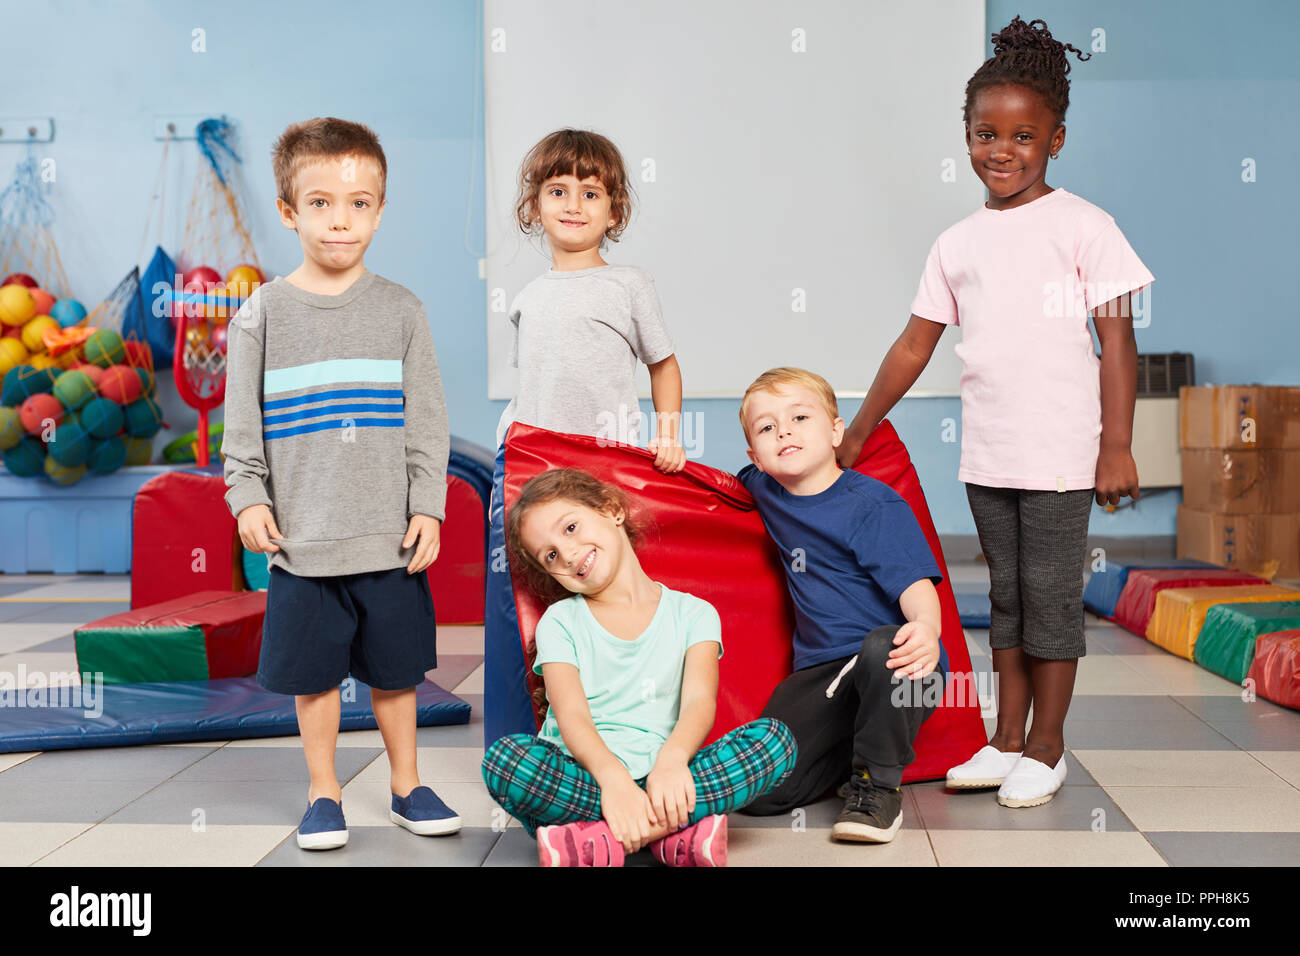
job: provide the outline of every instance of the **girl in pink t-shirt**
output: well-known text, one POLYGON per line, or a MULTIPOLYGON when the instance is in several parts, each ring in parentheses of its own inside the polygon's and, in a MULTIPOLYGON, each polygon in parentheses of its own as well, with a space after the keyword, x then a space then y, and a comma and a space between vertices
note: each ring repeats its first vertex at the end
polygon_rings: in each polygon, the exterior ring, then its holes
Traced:
POLYGON ((1099 506, 1138 496, 1138 476, 1130 448, 1136 388, 1136 349, 1129 296, 1154 280, 1108 214, 1091 203, 1045 182, 1047 165, 1064 147, 1070 50, 1082 61, 1089 56, 1054 39, 1041 19, 1026 23, 1017 17, 993 38, 994 52, 967 84, 964 114, 971 166, 989 191, 985 206, 939 235, 929 254, 907 327, 888 353, 839 450, 840 464, 850 467, 873 428, 915 382, 948 324, 962 327, 962 449, 960 470, 989 569, 993 666, 998 678, 998 725, 990 744, 947 774, 949 787, 996 787, 1003 806, 1033 806, 1049 801, 1065 780, 1063 726, 1073 690, 1078 658, 1085 654, 1082 595, 1088 519, 1094 497, 1099 506), (1099 361, 1088 325, 1089 312, 1102 347, 1099 361), (1026 736, 1030 704, 1035 718, 1026 736))

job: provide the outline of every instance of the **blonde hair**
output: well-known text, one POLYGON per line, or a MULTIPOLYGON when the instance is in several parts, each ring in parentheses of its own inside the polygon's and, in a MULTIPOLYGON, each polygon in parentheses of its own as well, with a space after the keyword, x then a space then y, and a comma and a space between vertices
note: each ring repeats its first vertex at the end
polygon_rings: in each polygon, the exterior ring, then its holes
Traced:
POLYGON ((273 167, 279 198, 296 210, 296 175, 306 164, 345 156, 372 159, 378 164, 379 172, 380 194, 377 201, 382 205, 385 200, 387 168, 386 159, 376 134, 364 125, 332 117, 317 118, 290 125, 279 138, 272 151, 273 167))
POLYGON ((739 412, 739 418, 748 443, 749 439, 747 420, 747 412, 753 395, 759 392, 774 392, 784 385, 793 385, 805 387, 815 394, 832 420, 839 417, 837 401, 832 387, 823 377, 807 370, 794 367, 777 367, 764 372, 747 388, 742 399, 739 412))

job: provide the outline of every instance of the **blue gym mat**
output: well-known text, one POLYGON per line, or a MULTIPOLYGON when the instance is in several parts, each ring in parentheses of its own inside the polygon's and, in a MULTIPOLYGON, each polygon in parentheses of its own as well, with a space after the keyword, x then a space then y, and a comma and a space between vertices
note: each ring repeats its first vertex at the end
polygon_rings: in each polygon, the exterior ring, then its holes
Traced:
MULTIPOLYGON (((298 734, 294 697, 264 691, 251 676, 204 681, 121 684, 79 688, 44 688, 19 691, 6 687, 0 688, 0 753, 108 746, 226 740, 298 734)), ((470 721, 471 705, 426 679, 417 688, 417 726, 464 724, 470 721)), ((344 700, 341 706, 341 731, 377 728, 370 702, 370 688, 357 680, 353 701, 344 700)))
POLYGON ((1107 560, 1103 571, 1092 571, 1084 591, 1083 601, 1085 609, 1107 619, 1113 618, 1116 604, 1127 582, 1127 578, 1131 569, 1165 569, 1218 567, 1214 564, 1193 559, 1127 559, 1123 561, 1107 560))
POLYGON ((989 628, 991 608, 988 592, 954 592, 955 598, 960 619, 963 627, 972 628, 989 628))

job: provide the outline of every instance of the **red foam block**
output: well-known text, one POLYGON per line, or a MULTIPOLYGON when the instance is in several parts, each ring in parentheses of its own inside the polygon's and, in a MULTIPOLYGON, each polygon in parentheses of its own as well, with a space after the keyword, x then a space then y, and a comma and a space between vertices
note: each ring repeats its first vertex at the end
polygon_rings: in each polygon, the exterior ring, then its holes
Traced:
POLYGON ((237 559, 240 554, 236 523, 225 502, 226 485, 220 476, 178 472, 163 473, 144 484, 134 499, 132 547, 131 608, 141 608, 206 590, 239 591, 246 585, 237 559))
POLYGON ((1199 587, 1220 587, 1236 585, 1267 584, 1265 580, 1235 569, 1195 568, 1163 569, 1147 569, 1135 568, 1130 571, 1124 588, 1116 604, 1113 621, 1136 635, 1145 637, 1156 603, 1159 592, 1165 589, 1199 587))
POLYGON ((165 627, 199 627, 203 632, 210 679, 247 676, 257 672, 267 593, 263 591, 229 591, 205 590, 174 599, 112 615, 83 626, 87 630, 118 628, 165 627))
POLYGON ((486 527, 484 518, 485 506, 477 491, 467 482, 454 475, 447 475, 446 518, 441 527, 439 555, 427 572, 438 624, 482 624, 484 620, 486 527))
POLYGON ((1248 680, 1253 681, 1257 695, 1281 705, 1300 710, 1300 630, 1289 630, 1263 634, 1258 639, 1254 658, 1248 672, 1248 680))
MULTIPOLYGON (((554 467, 576 467, 623 488, 630 496, 635 516, 646 531, 636 553, 647 574, 671 588, 691 593, 710 602, 721 615, 725 653, 721 661, 716 717, 708 741, 758 716, 776 685, 791 672, 794 617, 779 556, 763 526, 751 496, 734 475, 689 461, 684 471, 667 477, 654 469, 649 451, 625 446, 602 447, 597 438, 557 433, 515 422, 506 440, 504 492, 507 515, 526 481, 554 467)), ((890 485, 911 505, 945 579, 938 589, 943 612, 941 633, 953 677, 970 675, 969 656, 941 550, 915 471, 905 449, 889 422, 882 422, 865 444, 857 469, 890 485)), ((904 774, 904 781, 941 778, 950 767, 968 758, 987 741, 974 689, 970 694, 938 708, 923 726, 914 746, 917 758, 904 774)), ((517 579, 513 586, 529 686, 537 703, 542 678, 532 673, 535 627, 546 607, 517 579)))

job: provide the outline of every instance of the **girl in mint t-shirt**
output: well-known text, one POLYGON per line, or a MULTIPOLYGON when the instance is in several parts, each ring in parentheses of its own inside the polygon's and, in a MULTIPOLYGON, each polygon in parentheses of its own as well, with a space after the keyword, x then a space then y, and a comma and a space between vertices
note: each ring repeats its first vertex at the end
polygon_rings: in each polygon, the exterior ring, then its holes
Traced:
POLYGON ((637 535, 625 493, 583 471, 562 468, 531 479, 510 511, 507 534, 510 552, 534 592, 554 600, 537 625, 534 671, 543 677, 550 709, 539 735, 518 734, 501 737, 486 752, 481 771, 489 792, 536 837, 542 866, 621 866, 626 853, 648 846, 659 862, 681 866, 725 866, 727 813, 739 809, 780 783, 793 768, 796 750, 792 734, 781 722, 765 718, 748 723, 701 749, 714 721, 722 641, 720 616, 708 602, 653 581, 643 570, 633 548, 637 535))
POLYGON ((990 743, 946 775, 949 787, 998 787, 997 802, 1014 808, 1050 801, 1065 779, 1063 727, 1074 687, 1078 658, 1085 654, 1082 593, 1091 503, 1114 505, 1139 493, 1137 472, 1130 448, 1136 389, 1136 352, 1130 296, 1153 280, 1107 212, 1045 181, 1047 167, 1064 146, 1070 67, 1067 52, 1088 56, 1054 39, 1041 19, 1026 23, 1018 17, 993 37, 995 51, 966 85, 966 136, 972 167, 989 191, 985 206, 941 234, 931 249, 908 324, 884 360, 838 454, 841 463, 851 467, 870 431, 915 382, 948 324, 962 328, 962 449, 960 471, 989 570, 993 668, 998 677, 998 724, 990 743), (1098 360, 1088 325, 1090 311, 1102 352, 1098 360), (1034 723, 1025 734, 1031 703, 1034 723))

